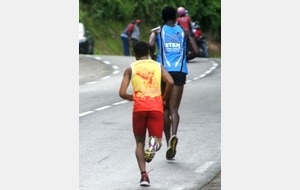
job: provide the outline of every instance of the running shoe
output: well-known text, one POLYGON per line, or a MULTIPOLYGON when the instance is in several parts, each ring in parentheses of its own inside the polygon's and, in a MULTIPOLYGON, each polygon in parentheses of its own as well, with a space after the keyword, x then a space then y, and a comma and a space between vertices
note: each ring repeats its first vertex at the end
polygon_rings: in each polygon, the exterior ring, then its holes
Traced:
POLYGON ((150 186, 150 181, 147 173, 142 173, 141 176, 142 174, 140 182, 140 186, 150 186))
POLYGON ((173 159, 175 157, 176 153, 176 148, 178 141, 178 137, 177 139, 176 135, 173 135, 169 140, 169 146, 166 153, 166 158, 169 160, 173 159))
POLYGON ((159 146, 160 143, 156 143, 157 139, 156 138, 151 136, 150 138, 149 136, 149 148, 146 149, 144 153, 144 157, 146 162, 148 163, 151 162, 154 157, 155 153, 158 147, 159 148, 160 148, 160 144, 159 146))

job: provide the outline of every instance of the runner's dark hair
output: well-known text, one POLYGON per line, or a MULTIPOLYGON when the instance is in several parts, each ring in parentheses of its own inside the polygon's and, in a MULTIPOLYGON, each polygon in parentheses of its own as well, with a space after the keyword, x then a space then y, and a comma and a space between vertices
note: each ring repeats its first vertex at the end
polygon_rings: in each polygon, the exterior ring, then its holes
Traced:
POLYGON ((147 56, 149 52, 149 44, 143 41, 139 41, 135 43, 134 48, 133 47, 136 56, 139 57, 147 56))
POLYGON ((176 10, 172 7, 170 6, 166 6, 165 9, 164 7, 161 13, 162 14, 162 18, 164 21, 165 22, 169 21, 170 20, 175 21, 176 19, 176 10))

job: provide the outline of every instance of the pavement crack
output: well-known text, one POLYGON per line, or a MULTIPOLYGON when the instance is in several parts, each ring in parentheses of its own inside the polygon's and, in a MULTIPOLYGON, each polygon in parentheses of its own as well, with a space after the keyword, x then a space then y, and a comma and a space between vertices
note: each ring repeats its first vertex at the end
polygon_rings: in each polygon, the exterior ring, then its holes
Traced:
POLYGON ((109 155, 107 155, 107 156, 100 160, 98 163, 100 163, 105 160, 105 159, 109 157, 109 155))

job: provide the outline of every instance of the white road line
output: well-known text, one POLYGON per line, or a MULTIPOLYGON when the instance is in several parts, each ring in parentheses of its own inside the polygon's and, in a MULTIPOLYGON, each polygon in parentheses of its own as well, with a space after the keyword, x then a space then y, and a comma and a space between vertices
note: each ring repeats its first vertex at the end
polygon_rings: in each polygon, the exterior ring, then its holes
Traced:
POLYGON ((220 65, 216 62, 212 60, 209 61, 214 64, 213 65, 213 66, 217 66, 220 65))
POLYGON ((200 167, 196 168, 195 173, 203 173, 215 162, 211 161, 208 161, 206 162, 202 165, 200 167))
POLYGON ((104 63, 108 65, 111 64, 109 61, 103 61, 104 63))
POLYGON ((124 100, 126 101, 122 101, 114 103, 113 105, 118 105, 123 104, 128 102, 130 101, 124 100))
POLYGON ((95 109, 95 111, 100 111, 111 107, 113 106, 105 106, 95 109))
POLYGON ((212 71, 210 70, 209 70, 204 73, 207 74, 208 74, 212 71))
POLYGON ((102 60, 102 58, 100 57, 93 57, 97 60, 102 60))
POLYGON ((119 73, 121 71, 117 70, 113 72, 114 75, 119 73))
POLYGON ((111 77, 112 76, 106 76, 101 79, 104 80, 105 80, 111 77))
POLYGON ((114 67, 112 68, 116 70, 120 68, 119 67, 115 65, 111 67, 114 67))
MULTIPOLYGON (((215 69, 218 67, 218 63, 214 62, 216 61, 209 60, 212 64, 213 62, 213 66, 209 69, 206 71, 205 72, 205 73, 197 77, 195 77, 191 80, 195 81, 205 77, 206 75, 210 73, 215 69)), ((186 83, 193 82, 191 81, 186 81, 186 83)), ((205 59, 204 61, 208 61, 208 58, 207 60, 205 59)))
POLYGON ((91 84, 96 83, 96 81, 92 81, 87 83, 85 84, 91 84))
POLYGON ((93 113, 95 111, 89 111, 79 114, 79 118, 80 117, 93 113))

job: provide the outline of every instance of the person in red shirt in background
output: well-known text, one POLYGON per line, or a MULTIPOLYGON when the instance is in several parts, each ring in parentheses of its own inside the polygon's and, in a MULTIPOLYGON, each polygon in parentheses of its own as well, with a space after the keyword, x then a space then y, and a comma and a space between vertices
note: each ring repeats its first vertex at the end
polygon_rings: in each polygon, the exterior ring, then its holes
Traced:
POLYGON ((140 39, 140 31, 139 26, 141 22, 141 20, 137 19, 135 22, 135 26, 134 24, 131 31, 131 26, 129 29, 130 33, 129 37, 131 38, 129 39, 132 43, 131 50, 132 48, 132 55, 134 55, 134 51, 133 48, 136 42, 138 42, 140 39))
POLYGON ((122 41, 123 45, 123 54, 126 56, 130 56, 130 46, 131 36, 135 25, 135 21, 133 19, 130 24, 128 24, 121 34, 122 41))
POLYGON ((128 35, 128 39, 131 40, 131 36, 135 25, 135 21, 132 20, 130 24, 128 26, 127 33, 128 35))
POLYGON ((177 10, 177 13, 179 17, 177 19, 176 24, 180 25, 184 30, 188 31, 192 34, 193 34, 192 31, 192 27, 190 17, 186 15, 186 11, 185 8, 181 7, 180 6, 177 10))
POLYGON ((206 42, 206 38, 207 38, 205 34, 200 30, 200 25, 198 24, 195 25, 194 37, 198 46, 200 50, 200 57, 207 57, 209 56, 208 52, 208 48, 206 42))
POLYGON ((194 36, 196 40, 198 47, 199 45, 200 39, 203 33, 200 29, 200 26, 198 25, 196 25, 195 28, 194 36))
MULTIPOLYGON (((194 35, 192 30, 192 26, 191 22, 190 17, 186 15, 187 11, 184 7, 179 7, 177 10, 178 17, 176 21, 176 24, 182 27, 184 31, 188 31, 193 37, 194 35)), ((191 42, 187 41, 188 46, 187 47, 187 53, 189 52, 190 48, 190 43, 191 42)))

